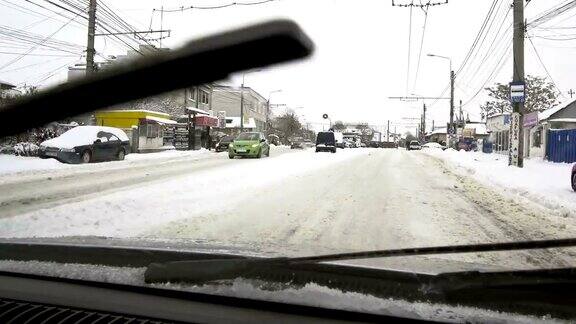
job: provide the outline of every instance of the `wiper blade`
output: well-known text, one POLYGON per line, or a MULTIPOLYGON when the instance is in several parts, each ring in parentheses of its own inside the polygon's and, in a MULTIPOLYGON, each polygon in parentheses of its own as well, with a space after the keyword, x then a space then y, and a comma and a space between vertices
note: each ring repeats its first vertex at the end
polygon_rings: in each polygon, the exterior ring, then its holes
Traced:
POLYGON ((26 97, 11 105, 0 108, 0 137, 11 135, 57 120, 75 116, 129 101, 160 94, 166 92, 225 79, 232 73, 305 58, 313 52, 314 46, 312 42, 296 23, 288 20, 275 20, 191 41, 178 50, 162 51, 126 64, 100 71, 84 79, 64 84, 30 97, 26 97))
POLYGON ((538 249, 572 247, 576 246, 576 238, 563 239, 496 243, 429 247, 369 251, 290 258, 259 258, 237 259, 224 259, 185 261, 162 263, 153 263, 149 265, 145 273, 145 279, 146 283, 167 282, 184 282, 201 283, 218 280, 232 279, 249 275, 266 267, 266 268, 296 266, 302 264, 313 264, 317 263, 361 259, 446 254, 456 254, 482 252, 491 252, 538 249))

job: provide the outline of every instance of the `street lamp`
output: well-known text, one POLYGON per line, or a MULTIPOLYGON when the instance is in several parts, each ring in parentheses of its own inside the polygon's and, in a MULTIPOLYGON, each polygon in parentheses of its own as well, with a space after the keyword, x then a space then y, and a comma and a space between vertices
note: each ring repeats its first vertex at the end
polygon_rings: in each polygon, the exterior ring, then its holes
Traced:
POLYGON ((270 92, 267 100, 266 117, 265 131, 267 132, 268 131, 269 123, 270 105, 270 102, 272 94, 280 92, 282 92, 282 89, 278 89, 270 92))
POLYGON ((453 122, 454 114, 454 90, 455 74, 452 68, 452 61, 450 57, 432 54, 427 54, 427 56, 431 57, 435 57, 448 60, 450 64, 450 87, 451 91, 450 100, 450 115, 449 124, 447 130, 447 146, 450 147, 450 136, 454 131, 454 126, 453 122))
POLYGON ((248 71, 243 73, 242 76, 241 93, 240 112, 240 128, 241 132, 243 131, 244 113, 244 90, 243 92, 245 81, 245 76, 250 73, 257 72, 261 71, 261 69, 257 69, 257 70, 248 71))

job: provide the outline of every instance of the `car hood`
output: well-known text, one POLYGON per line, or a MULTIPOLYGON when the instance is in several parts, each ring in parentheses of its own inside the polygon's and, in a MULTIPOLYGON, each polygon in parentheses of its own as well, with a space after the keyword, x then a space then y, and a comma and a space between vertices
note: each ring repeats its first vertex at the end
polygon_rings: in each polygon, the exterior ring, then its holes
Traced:
POLYGON ((245 146, 250 145, 257 144, 260 142, 256 140, 236 140, 232 143, 234 143, 234 145, 238 145, 245 146))

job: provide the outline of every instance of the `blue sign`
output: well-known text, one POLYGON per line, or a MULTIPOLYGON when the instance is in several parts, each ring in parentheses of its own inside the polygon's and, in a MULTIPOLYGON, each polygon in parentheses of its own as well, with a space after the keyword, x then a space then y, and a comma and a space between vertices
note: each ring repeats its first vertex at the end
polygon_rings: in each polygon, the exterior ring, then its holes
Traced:
POLYGON ((525 102, 525 83, 523 82, 514 82, 510 83, 510 99, 512 103, 520 103, 525 102))

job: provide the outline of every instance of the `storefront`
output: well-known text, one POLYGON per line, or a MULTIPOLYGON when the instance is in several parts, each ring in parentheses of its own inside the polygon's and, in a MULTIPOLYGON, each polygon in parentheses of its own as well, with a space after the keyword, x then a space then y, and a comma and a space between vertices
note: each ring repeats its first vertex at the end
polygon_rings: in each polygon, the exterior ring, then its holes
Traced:
POLYGON ((173 146, 164 146, 164 131, 167 126, 176 124, 176 121, 170 119, 170 115, 165 113, 143 110, 108 110, 104 111, 96 111, 95 116, 97 125, 102 126, 116 127, 124 130, 127 134, 131 142, 132 152, 145 153, 173 149, 173 146))
POLYGON ((488 134, 488 140, 492 145, 492 151, 495 153, 504 154, 508 154, 509 147, 510 125, 510 113, 503 113, 488 117, 486 123, 486 127, 488 134))

